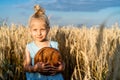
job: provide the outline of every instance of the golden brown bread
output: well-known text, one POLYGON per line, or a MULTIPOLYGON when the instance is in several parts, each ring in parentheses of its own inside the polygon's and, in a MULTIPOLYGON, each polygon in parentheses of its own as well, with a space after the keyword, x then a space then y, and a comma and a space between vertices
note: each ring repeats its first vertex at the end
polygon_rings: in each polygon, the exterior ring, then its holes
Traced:
POLYGON ((60 54, 58 50, 54 48, 49 47, 45 47, 41 49, 36 53, 34 60, 34 64, 36 64, 38 62, 42 62, 52 65, 50 66, 55 66, 55 67, 59 66, 59 63, 57 62, 62 62, 62 59, 60 54))

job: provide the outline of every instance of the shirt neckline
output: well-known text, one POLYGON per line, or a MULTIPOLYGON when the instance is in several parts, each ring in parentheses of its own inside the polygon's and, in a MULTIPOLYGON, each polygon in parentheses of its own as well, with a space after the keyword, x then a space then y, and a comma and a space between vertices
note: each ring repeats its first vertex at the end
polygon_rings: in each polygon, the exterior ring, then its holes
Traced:
MULTIPOLYGON (((44 48, 42 47, 38 47, 33 40, 33 44, 39 49, 44 48)), ((50 40, 49 43, 49 47, 52 47, 51 42, 50 40)))

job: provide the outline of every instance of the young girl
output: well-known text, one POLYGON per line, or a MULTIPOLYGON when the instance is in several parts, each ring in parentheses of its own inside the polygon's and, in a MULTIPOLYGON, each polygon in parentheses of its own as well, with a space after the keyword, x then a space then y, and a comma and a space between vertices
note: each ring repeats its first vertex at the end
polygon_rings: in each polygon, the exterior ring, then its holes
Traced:
POLYGON ((42 62, 38 62, 37 64, 34 64, 34 59, 35 55, 41 48, 46 47, 58 48, 58 43, 54 41, 49 41, 47 38, 48 33, 50 29, 50 27, 48 19, 43 8, 42 8, 38 5, 37 5, 34 7, 36 12, 34 14, 30 19, 29 24, 30 33, 33 39, 33 41, 31 43, 27 44, 26 49, 25 57, 24 62, 24 69, 26 72, 26 76, 27 80, 63 80, 62 74, 59 72, 61 72, 65 69, 64 68, 63 62, 59 62, 59 66, 57 67, 52 67, 52 69, 49 69, 50 65, 47 64, 42 62), (51 75, 46 75, 48 76, 40 74, 40 73, 44 72, 48 72, 48 71, 52 73, 51 75))

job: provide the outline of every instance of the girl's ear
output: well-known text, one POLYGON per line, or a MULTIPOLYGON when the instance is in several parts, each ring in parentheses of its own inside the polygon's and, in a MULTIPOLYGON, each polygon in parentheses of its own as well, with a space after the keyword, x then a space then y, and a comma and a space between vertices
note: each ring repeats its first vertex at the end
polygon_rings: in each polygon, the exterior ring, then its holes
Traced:
POLYGON ((50 30, 50 27, 48 27, 47 30, 48 34, 50 30))

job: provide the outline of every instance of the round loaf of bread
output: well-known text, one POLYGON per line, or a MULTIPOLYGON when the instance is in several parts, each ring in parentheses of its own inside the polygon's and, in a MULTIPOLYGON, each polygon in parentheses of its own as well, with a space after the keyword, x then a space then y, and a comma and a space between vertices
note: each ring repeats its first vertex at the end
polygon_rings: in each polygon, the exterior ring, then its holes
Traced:
POLYGON ((54 66, 55 67, 59 66, 59 62, 62 62, 62 59, 60 53, 57 49, 49 47, 45 47, 41 49, 36 53, 34 60, 34 64, 36 64, 38 62, 43 62, 49 64, 50 66, 54 66))

